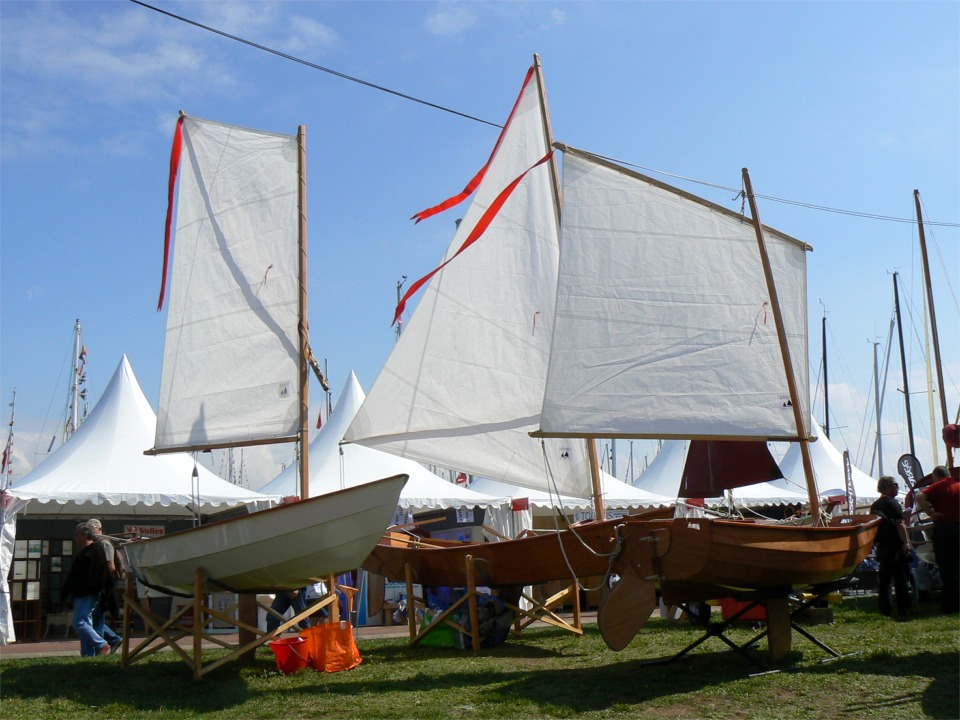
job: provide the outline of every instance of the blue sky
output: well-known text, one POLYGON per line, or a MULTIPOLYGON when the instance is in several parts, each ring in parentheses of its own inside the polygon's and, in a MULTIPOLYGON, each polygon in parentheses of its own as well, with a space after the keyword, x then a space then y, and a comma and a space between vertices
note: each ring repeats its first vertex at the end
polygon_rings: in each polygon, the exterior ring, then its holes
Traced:
MULTIPOLYGON (((0 14, 0 397, 6 424, 12 391, 17 390, 15 481, 39 460, 64 411, 74 320, 83 322, 90 397, 97 400, 124 353, 155 407, 165 318, 157 311, 170 143, 177 112, 282 133, 306 125, 308 162, 309 304, 312 347, 328 364, 333 388, 339 392, 351 368, 369 389, 395 340, 390 325, 400 276, 411 282, 434 267, 453 234, 451 214, 413 226, 409 215, 458 191, 489 156, 498 128, 375 90, 263 52, 122 0, 111 2, 1 2, 0 14)), ((953 2, 157 2, 162 9, 329 68, 494 123, 504 122, 534 53, 541 57, 556 140, 643 167, 739 190, 741 167, 748 167, 757 193, 807 204, 908 220, 914 218, 913 190, 919 188, 930 225, 927 229, 950 415, 957 413, 960 377, 960 229, 960 4, 953 2)), ((761 199, 762 221, 810 243, 808 298, 815 415, 822 420, 819 320, 827 313, 831 420, 833 441, 868 472, 873 441, 873 341, 883 365, 893 301, 891 271, 900 272, 911 390, 920 459, 927 470, 932 462, 922 343, 922 291, 916 223, 874 219, 761 199)), ((882 420, 885 472, 907 447, 897 351, 894 346, 882 420)), ((250 479, 256 488, 292 459, 291 448, 276 448, 251 460, 250 479)), ((733 192, 658 176, 737 210, 733 192)), ((619 476, 626 472, 627 444, 619 444, 619 476)), ((638 464, 653 450, 637 443, 638 464)))

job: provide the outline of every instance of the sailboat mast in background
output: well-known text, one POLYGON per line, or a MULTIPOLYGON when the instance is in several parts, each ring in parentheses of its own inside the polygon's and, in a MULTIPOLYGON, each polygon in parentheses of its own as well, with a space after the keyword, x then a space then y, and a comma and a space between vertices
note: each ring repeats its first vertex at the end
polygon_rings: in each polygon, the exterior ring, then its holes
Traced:
POLYGON ((893 272, 893 280, 895 311, 897 326, 902 373, 903 387, 910 454, 916 456, 912 418, 908 377, 908 371, 906 362, 900 306, 898 286, 898 272, 893 272))
POLYGON ((71 382, 69 394, 67 416, 64 427, 64 443, 79 428, 87 414, 87 395, 85 386, 86 376, 85 370, 86 350, 83 344, 81 334, 82 328, 79 318, 75 323, 73 362, 71 382), (81 412, 81 402, 83 407, 81 412))
POLYGON ((11 409, 8 436, 2 455, 2 464, 0 464, 0 491, 5 491, 11 484, 13 457, 14 420, 15 414, 16 390, 13 390, 12 400, 10 404, 11 409))
MULTIPOLYGON (((934 361, 937 378, 942 423, 944 427, 950 423, 946 402, 938 332, 925 235, 919 191, 915 189, 914 194, 923 272, 926 289, 927 304, 929 311, 934 361)), ((952 449, 947 444, 946 449, 948 467, 953 468, 952 449)), ((934 436, 933 442, 935 448, 937 440, 934 436)))

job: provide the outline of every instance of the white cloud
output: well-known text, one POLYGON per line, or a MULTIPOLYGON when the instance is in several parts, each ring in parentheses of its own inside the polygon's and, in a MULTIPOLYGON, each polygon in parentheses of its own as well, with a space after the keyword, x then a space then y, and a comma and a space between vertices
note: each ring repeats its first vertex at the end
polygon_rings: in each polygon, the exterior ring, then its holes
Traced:
POLYGON ((558 25, 566 23, 568 15, 565 11, 558 8, 554 8, 550 11, 549 16, 554 25, 558 25))
MULTIPOLYGON (((117 11, 118 5, 9 3, 4 6, 2 30, 3 54, 2 79, 3 145, 5 154, 64 152, 68 131, 93 126, 107 113, 149 111, 154 105, 175 103, 184 88, 202 87, 212 94, 227 93, 238 84, 229 68, 208 56, 196 31, 176 22, 159 20, 141 8, 117 11)), ((83 136, 86 144, 98 145, 95 131, 83 136)))
POLYGON ((337 34, 330 28, 324 24, 313 19, 295 16, 289 19, 289 25, 291 32, 288 38, 279 42, 279 48, 290 54, 306 53, 310 56, 303 58, 308 60, 325 51, 336 44, 338 40, 337 34))
POLYGON ((436 35, 447 36, 453 36, 461 34, 476 24, 477 18, 465 5, 454 3, 443 3, 438 10, 428 16, 426 23, 428 31, 436 35))

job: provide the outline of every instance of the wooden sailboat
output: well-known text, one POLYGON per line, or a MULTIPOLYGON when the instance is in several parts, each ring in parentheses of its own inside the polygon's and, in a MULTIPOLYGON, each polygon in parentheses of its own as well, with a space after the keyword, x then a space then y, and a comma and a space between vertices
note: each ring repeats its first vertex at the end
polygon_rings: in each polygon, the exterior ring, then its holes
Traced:
MULTIPOLYGON (((559 196, 535 185, 556 178, 535 165, 540 156, 522 144, 501 142, 492 160, 502 162, 509 148, 526 151, 507 176, 524 182, 499 185, 527 192, 507 198, 480 194, 462 224, 464 238, 456 239, 440 272, 434 277, 348 438, 440 464, 439 448, 483 440, 485 429, 507 426, 494 403, 484 406, 483 387, 502 387, 495 402, 514 400, 514 378, 502 374, 502 355, 521 347, 517 376, 534 381, 519 386, 527 403, 508 426, 575 450, 586 440, 586 461, 572 477, 584 481, 595 438, 688 438, 708 442, 801 440, 811 513, 819 517, 819 504, 808 447, 808 380, 805 362, 794 366, 790 356, 807 357, 804 243, 744 219, 727 210, 582 151, 558 145, 564 156, 563 213, 555 264, 530 266, 507 256, 511 241, 523 244, 517 256, 553 249, 552 225, 534 224, 547 208, 555 213, 559 196), (537 306, 515 301, 525 287, 540 284, 548 295, 537 306), (549 347, 528 348, 532 320, 533 337, 541 327, 551 331, 549 347), (505 316, 512 324, 498 334, 488 330, 505 316), (488 368, 476 360, 489 353, 499 360, 488 368), (476 242, 476 228, 489 220, 486 236, 476 242), (502 283, 485 292, 476 285, 491 284, 491 277, 502 283), (463 394, 451 398, 445 377, 452 386, 463 394), (462 242, 470 251, 454 260, 462 242)), ((608 628, 627 614, 643 623, 655 605, 655 588, 672 598, 709 599, 753 589, 789 590, 846 576, 869 553, 876 521, 863 515, 837 527, 774 527, 748 521, 639 517, 590 524, 591 552, 564 556, 565 542, 524 539, 473 547, 474 556, 483 553, 482 573, 493 583, 545 581, 555 572, 574 578, 611 569, 623 578, 600 610, 608 628), (516 557, 524 558, 526 571, 499 570, 516 565, 516 557)), ((463 575, 449 559, 465 548, 428 547, 402 542, 395 535, 380 542, 368 563, 380 572, 397 575, 401 555, 417 577, 450 585, 463 575)), ((470 466, 490 460, 482 451, 454 463, 479 475, 490 474, 470 466)))
MULTIPOLYGON (((308 350, 306 308, 305 129, 292 136, 245 129, 181 115, 174 145, 177 166, 181 146, 187 152, 179 187, 177 221, 155 447, 148 454, 300 441, 301 498, 308 498, 307 438, 308 350)), ((196 593, 195 569, 203 567, 203 589, 245 591, 292 588, 359 566, 388 525, 407 476, 396 477, 219 523, 125 545, 124 549, 133 574, 146 585, 196 593)), ((171 172, 171 196, 176 175, 171 172)))
MULTIPOLYGON (((792 364, 791 356, 806 357, 805 244, 699 198, 582 151, 564 147, 564 206, 557 316, 540 435, 685 438, 714 443, 777 440, 799 441, 804 463, 811 513, 818 519, 818 500, 808 445, 808 383, 805 363, 792 364), (597 262, 612 255, 618 263, 597 262)), ((870 552, 877 520, 857 515, 838 527, 773 526, 754 522, 700 518, 628 522, 619 530, 623 551, 612 567, 623 578, 605 602, 617 612, 599 614, 602 633, 607 617, 617 628, 623 612, 652 609, 647 599, 636 608, 622 598, 649 598, 654 583, 668 601, 713 599, 752 590, 791 590, 844 577, 870 552)), ((745 186, 756 218, 749 177, 744 171, 745 186)), ((622 633, 612 643, 623 647, 622 633)))

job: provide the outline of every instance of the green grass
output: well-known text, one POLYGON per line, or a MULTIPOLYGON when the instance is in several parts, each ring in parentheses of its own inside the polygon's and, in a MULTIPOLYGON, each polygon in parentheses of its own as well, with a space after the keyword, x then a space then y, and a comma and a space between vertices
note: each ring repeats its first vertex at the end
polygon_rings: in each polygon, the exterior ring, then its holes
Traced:
MULTIPOLYGON (((592 625, 581 638, 551 629, 530 629, 501 646, 475 654, 470 651, 408 647, 404 640, 361 640, 362 665, 350 671, 325 675, 308 670, 286 677, 277 672, 270 649, 260 649, 252 666, 226 665, 194 684, 188 666, 170 653, 161 653, 121 670, 116 656, 92 659, 71 658, 3 659, 0 668, 0 717, 7 719, 71 718, 124 719, 211 718, 587 718, 851 718, 960 718, 960 618, 940 616, 925 602, 910 622, 893 622, 875 612, 875 598, 846 599, 836 610, 834 624, 809 627, 810 632, 845 656, 825 663, 826 653, 795 633, 792 653, 770 673, 757 674, 757 668, 713 637, 684 657, 670 664, 650 665, 646 661, 669 658, 702 634, 694 627, 652 620, 623 653, 608 651, 592 625)), ((746 642, 757 631, 747 626, 729 633, 735 641, 746 642)), ((751 655, 768 666, 764 641, 751 655)), ((208 651, 204 658, 213 659, 224 651, 208 651)))

